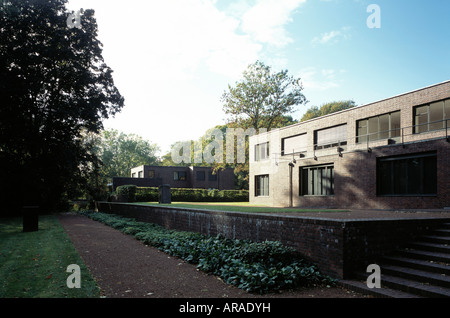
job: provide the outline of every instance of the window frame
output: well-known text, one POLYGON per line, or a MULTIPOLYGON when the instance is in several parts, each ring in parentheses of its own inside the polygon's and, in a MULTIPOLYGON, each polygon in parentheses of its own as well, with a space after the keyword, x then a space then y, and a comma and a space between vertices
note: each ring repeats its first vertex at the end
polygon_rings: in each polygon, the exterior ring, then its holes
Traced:
POLYGON ((377 158, 376 169, 376 194, 380 197, 405 197, 418 196, 422 197, 429 196, 437 196, 438 189, 437 176, 437 152, 416 153, 412 154, 377 158), (414 171, 414 167, 415 161, 418 161, 418 170, 414 171), (426 169, 433 169, 431 172, 426 169), (431 158, 431 161, 426 160, 431 158))
POLYGON ((342 123, 344 124, 341 124, 325 128, 316 130, 314 132, 314 149, 317 150, 332 148, 334 148, 347 145, 348 133, 347 129, 348 127, 347 123, 342 123), (329 130, 330 131, 334 129, 337 129, 339 127, 345 127, 345 140, 341 140, 335 139, 337 140, 331 140, 329 143, 319 144, 319 138, 318 133, 321 132, 329 130))
POLYGON ((446 129, 446 119, 447 121, 447 125, 450 126, 450 99, 445 99, 441 100, 435 101, 425 104, 419 105, 413 107, 413 133, 415 134, 426 133, 446 129), (442 103, 442 111, 441 115, 440 120, 432 120, 432 116, 435 115, 432 111, 432 106, 441 103, 442 103), (420 122, 420 118, 426 117, 426 121, 422 123, 420 122), (427 108, 425 113, 424 108, 427 108), (419 109, 422 112, 418 113, 419 109), (438 127, 441 122, 441 127, 438 127), (424 129, 420 128, 424 126, 424 129))
POLYGON ((262 143, 255 145, 255 160, 256 162, 259 161, 269 160, 270 158, 270 147, 269 142, 266 142, 262 143), (265 150, 261 147, 264 146, 265 146, 265 150), (263 154, 264 154, 264 156, 260 156, 263 154))
POLYGON ((266 175, 256 175, 255 178, 255 197, 269 197, 270 195, 270 178, 269 174, 264 174, 266 175), (263 181, 261 184, 261 180, 263 181))
POLYGON ((335 196, 335 168, 334 163, 327 164, 299 167, 299 196, 303 197, 306 196, 335 196), (323 169, 326 173, 324 175, 322 170, 319 169, 323 169), (329 189, 326 190, 324 195, 324 189, 329 189), (320 179, 318 178, 320 175, 320 179))
POLYGON ((394 111, 377 115, 362 119, 356 121, 356 143, 363 143, 392 138, 399 138, 401 135, 401 110, 396 110, 398 111, 394 111), (384 116, 388 116, 388 130, 381 130, 381 124, 380 119, 384 116), (392 122, 393 115, 398 115, 399 120, 398 128, 393 128, 393 120, 392 122), (372 122, 377 121, 376 125, 377 129, 373 132, 371 132, 373 124, 369 125, 372 119, 372 122), (365 134, 360 135, 360 129, 365 127, 365 134), (398 131, 399 132, 396 134, 392 132, 398 131), (364 122, 366 126, 361 126, 364 122))
POLYGON ((174 181, 187 181, 187 172, 185 171, 174 171, 174 181))

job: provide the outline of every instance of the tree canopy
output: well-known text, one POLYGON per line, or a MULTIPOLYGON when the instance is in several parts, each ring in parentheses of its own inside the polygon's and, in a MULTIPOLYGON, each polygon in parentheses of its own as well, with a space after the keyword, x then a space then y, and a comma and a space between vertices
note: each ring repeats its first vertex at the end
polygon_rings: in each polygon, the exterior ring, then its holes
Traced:
POLYGON ((280 124, 279 121, 284 121, 286 116, 292 113, 297 105, 306 104, 306 99, 302 92, 303 88, 300 80, 288 75, 288 71, 272 72, 271 67, 266 65, 260 60, 249 66, 243 73, 243 80, 237 83, 233 86, 229 85, 228 90, 223 93, 221 100, 223 104, 223 109, 225 113, 231 116, 231 122, 236 124, 241 128, 245 129, 251 127, 257 130, 261 128, 265 128, 269 130, 280 124))
POLYGON ((67 21, 70 13, 65 6, 67 0, 48 0, 44 1, 22 0, 0 1, 0 148, 1 180, 11 180, 3 183, 0 192, 2 202, 14 202, 16 208, 24 204, 36 204, 46 209, 51 209, 74 186, 83 182, 83 168, 87 169, 95 159, 82 142, 81 131, 98 132, 102 129, 102 120, 115 115, 124 105, 124 99, 115 86, 112 75, 113 71, 106 64, 102 56, 102 45, 97 38, 98 29, 93 9, 81 12, 81 24, 79 28, 71 27, 67 21))
POLYGON ((329 114, 337 112, 343 110, 355 107, 356 105, 354 101, 350 100, 345 100, 343 101, 335 101, 323 104, 323 105, 319 107, 317 106, 313 106, 306 111, 306 112, 300 120, 300 122, 323 116, 329 114))

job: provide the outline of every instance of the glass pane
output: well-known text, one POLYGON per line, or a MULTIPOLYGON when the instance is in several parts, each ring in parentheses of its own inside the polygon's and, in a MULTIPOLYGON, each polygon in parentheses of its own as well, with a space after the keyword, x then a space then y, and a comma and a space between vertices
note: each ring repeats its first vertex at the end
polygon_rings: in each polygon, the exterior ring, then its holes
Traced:
POLYGON ((390 116, 390 136, 391 138, 398 137, 402 134, 399 133, 401 132, 400 119, 400 111, 389 114, 391 115, 390 116))
POLYGON ((393 194, 392 181, 391 183, 392 177, 392 162, 387 161, 381 162, 379 162, 378 167, 378 171, 377 175, 378 179, 378 194, 383 195, 393 194))
POLYGON ((301 169, 301 190, 300 194, 303 195, 307 195, 308 193, 308 169, 301 169))
POLYGON ((284 145, 284 154, 290 154, 302 152, 306 152, 307 148, 307 134, 302 135, 283 139, 284 145))
POLYGON ((408 174, 408 189, 407 193, 410 194, 418 194, 422 193, 421 187, 422 183, 422 168, 421 164, 422 162, 421 158, 414 158, 412 159, 408 159, 407 176, 408 174))
POLYGON ((379 129, 379 121, 378 117, 373 117, 375 118, 370 118, 368 121, 368 127, 369 141, 375 140, 379 139, 379 133, 378 135, 379 129))
POLYGON ((444 128, 443 122, 442 121, 444 118, 444 101, 434 103, 430 104, 430 130, 436 130, 444 128))
POLYGON ((358 120, 357 137, 358 135, 357 142, 366 142, 367 140, 367 136, 366 136, 368 132, 367 131, 368 120, 360 120, 359 122, 358 120))
POLYGON ((347 135, 347 125, 342 125, 340 126, 334 127, 318 131, 316 131, 316 144, 319 146, 333 145, 339 143, 337 142, 342 142, 346 141, 347 135))
POLYGON ((385 139, 389 138, 389 131, 390 127, 389 123, 390 115, 388 114, 384 115, 379 116, 379 138, 381 139, 385 139))
POLYGON ((397 161, 393 161, 394 177, 394 194, 406 194, 407 192, 407 160, 395 160, 397 161))
POLYGON ((437 194, 437 160, 436 156, 432 156, 434 157, 427 157, 423 158, 423 172, 424 176, 423 189, 423 194, 437 194))
POLYGON ((415 128, 415 133, 419 133, 428 131, 428 114, 429 106, 427 105, 425 106, 417 107, 415 110, 415 124, 414 122, 415 128))

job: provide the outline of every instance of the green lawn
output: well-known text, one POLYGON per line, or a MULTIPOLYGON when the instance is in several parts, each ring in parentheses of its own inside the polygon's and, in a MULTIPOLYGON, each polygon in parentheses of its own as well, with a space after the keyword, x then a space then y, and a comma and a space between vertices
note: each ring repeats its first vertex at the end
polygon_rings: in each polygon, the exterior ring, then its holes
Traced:
POLYGON ((172 204, 160 204, 157 202, 139 202, 138 204, 148 205, 191 208, 196 209, 209 210, 224 211, 239 212, 262 213, 291 213, 324 212, 350 212, 347 210, 319 209, 286 208, 268 207, 251 205, 249 202, 235 202, 229 203, 207 202, 172 202, 172 204))
POLYGON ((99 289, 79 255, 75 249, 68 236, 55 216, 39 216, 39 231, 27 233, 22 232, 22 218, 14 218, 0 219, 0 298, 83 298, 100 297, 99 289), (70 264, 79 264, 81 271, 81 288, 67 288, 67 280, 71 274, 65 271, 70 264))

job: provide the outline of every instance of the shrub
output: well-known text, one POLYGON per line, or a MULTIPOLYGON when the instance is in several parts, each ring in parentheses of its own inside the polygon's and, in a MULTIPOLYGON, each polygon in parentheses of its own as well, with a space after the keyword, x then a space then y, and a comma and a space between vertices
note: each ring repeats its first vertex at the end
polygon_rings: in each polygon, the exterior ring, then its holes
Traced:
POLYGON ((124 202, 136 202, 136 192, 137 186, 133 185, 125 185, 117 187, 116 191, 119 201, 124 202))
POLYGON ((169 230, 159 225, 140 222, 128 218, 96 212, 80 212, 93 219, 104 223, 136 238, 144 243, 155 247, 172 256, 178 257, 192 264, 197 264, 197 268, 208 273, 219 276, 228 284, 234 285, 249 292, 267 293, 284 289, 289 289, 316 284, 334 284, 334 280, 327 276, 321 274, 315 266, 305 261, 298 252, 277 242, 268 241, 260 243, 244 240, 229 239, 222 236, 208 237, 197 233, 169 230))
MULTIPOLYGON (((172 201, 185 202, 245 202, 249 200, 249 194, 248 190, 227 190, 207 189, 176 188, 175 188, 171 188, 171 197, 172 201)), ((141 187, 136 189, 134 198, 136 200, 128 202, 155 202, 159 200, 158 195, 159 189, 156 187, 141 187)), ((119 190, 120 187, 116 188, 119 190)))

